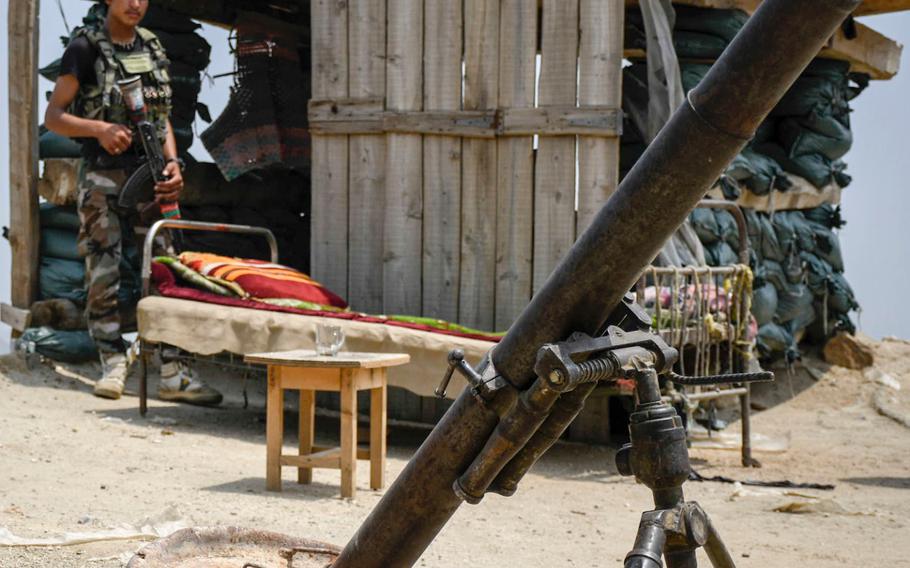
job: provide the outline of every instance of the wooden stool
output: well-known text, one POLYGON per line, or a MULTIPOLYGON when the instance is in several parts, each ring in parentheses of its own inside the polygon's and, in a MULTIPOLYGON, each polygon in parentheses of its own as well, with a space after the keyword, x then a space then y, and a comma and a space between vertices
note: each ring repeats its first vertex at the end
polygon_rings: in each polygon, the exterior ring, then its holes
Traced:
POLYGON ((408 363, 411 357, 406 354, 340 352, 334 357, 319 355, 311 350, 248 354, 244 357, 247 362, 266 365, 268 370, 267 419, 267 456, 266 489, 273 491, 281 491, 281 466, 298 467, 298 483, 305 484, 312 481, 312 467, 341 469, 341 497, 354 498, 355 492, 357 459, 369 459, 371 464, 370 487, 375 490, 383 488, 386 446, 386 411, 387 383, 386 368, 408 363), (314 446, 315 391, 331 391, 340 392, 341 405, 340 448, 314 446), (300 390, 299 455, 282 455, 284 426, 284 389, 300 390), (357 450, 357 390, 371 390, 370 435, 369 450, 357 450))

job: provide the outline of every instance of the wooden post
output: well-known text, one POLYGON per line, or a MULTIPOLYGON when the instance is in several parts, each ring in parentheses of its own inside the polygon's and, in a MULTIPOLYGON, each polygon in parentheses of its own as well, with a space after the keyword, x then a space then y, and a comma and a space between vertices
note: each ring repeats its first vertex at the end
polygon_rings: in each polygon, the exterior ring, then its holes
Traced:
MULTIPOLYGON (((423 207, 422 184, 422 139, 420 135, 406 134, 387 134, 386 185, 383 268, 383 309, 386 313, 419 314, 422 308, 421 289, 422 227, 423 207)), ((423 0, 388 0, 387 80, 387 109, 401 111, 422 110, 423 0)))
MULTIPOLYGON (((460 262, 459 323, 485 330, 494 329, 496 213, 497 191, 497 141, 468 138, 463 141, 461 258, 460 262)), ((464 13, 465 55, 464 110, 496 109, 499 83, 499 58, 500 0, 465 0, 464 13)))
MULTIPOLYGON (((580 107, 605 105, 620 108, 622 92, 621 79, 624 7, 622 2, 605 2, 601 0, 580 0, 580 24, 581 36, 579 58, 579 93, 578 102, 580 107)), ((619 174, 619 138, 604 138, 580 136, 578 140, 579 181, 577 232, 580 235, 616 188, 619 174)))
MULTIPOLYGON (((423 283, 422 315, 453 321, 458 319, 458 305, 460 244, 462 139, 451 136, 425 136, 423 142, 423 182, 424 204, 422 279, 423 283)), ((424 111, 449 111, 461 109, 462 59, 462 3, 454 1, 425 0, 424 111)))
MULTIPOLYGON (((511 137, 498 140, 498 155, 496 269, 495 329, 507 329, 531 298, 532 275, 533 178, 534 162, 533 137, 511 137)), ((534 108, 534 103, 538 28, 537 24, 538 0, 502 0, 500 16, 499 105, 502 109, 534 108)))
MULTIPOLYGON (((540 136, 535 166, 533 286, 535 292, 542 286, 559 260, 564 256, 575 240, 575 162, 576 136, 540 136)), ((544 0, 542 17, 541 64, 538 107, 576 105, 578 37, 578 0, 544 0)))
POLYGON ((9 2, 8 19, 9 150, 10 154, 10 229, 9 238, 12 254, 12 275, 11 300, 13 306, 28 309, 37 296, 39 248, 38 185, 38 132, 37 101, 38 79, 37 68, 39 28, 39 0, 15 0, 9 2))
MULTIPOLYGON (((386 140, 384 135, 350 135, 350 192, 348 301, 354 309, 371 313, 382 312, 383 227, 385 191, 386 140)), ((385 96, 386 52, 386 0, 350 0, 349 5, 349 77, 350 97, 381 99, 385 96)))
MULTIPOLYGON (((315 278, 343 297, 347 296, 348 268, 348 137, 343 135, 313 135, 312 140, 312 171, 311 272, 315 278)), ((311 4, 312 39, 312 95, 314 99, 339 99, 348 97, 348 16, 347 3, 334 0, 313 0, 311 4)))

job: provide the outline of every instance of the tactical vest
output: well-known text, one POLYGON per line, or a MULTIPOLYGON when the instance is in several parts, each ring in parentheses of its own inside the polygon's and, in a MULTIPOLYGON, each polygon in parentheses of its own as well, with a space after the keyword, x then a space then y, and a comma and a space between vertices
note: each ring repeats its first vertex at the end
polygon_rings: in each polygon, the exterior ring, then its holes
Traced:
POLYGON ((147 29, 139 27, 136 32, 142 42, 142 49, 129 53, 117 52, 103 27, 87 26, 77 31, 72 38, 83 36, 97 49, 99 56, 95 63, 97 85, 82 85, 74 103, 74 114, 88 119, 101 120, 111 123, 129 125, 129 118, 116 81, 137 75, 141 77, 149 122, 155 125, 161 142, 165 143, 167 131, 167 119, 170 113, 172 92, 167 68, 169 63, 165 51, 156 35, 147 29))

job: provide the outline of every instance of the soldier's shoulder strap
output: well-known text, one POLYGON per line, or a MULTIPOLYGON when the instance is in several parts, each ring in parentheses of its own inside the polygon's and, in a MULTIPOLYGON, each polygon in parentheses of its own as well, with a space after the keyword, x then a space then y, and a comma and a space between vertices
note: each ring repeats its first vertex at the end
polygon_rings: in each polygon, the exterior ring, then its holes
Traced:
POLYGON ((156 61, 167 61, 166 52, 160 40, 156 34, 146 28, 141 27, 137 27, 136 32, 148 48, 152 53, 153 57, 156 61))

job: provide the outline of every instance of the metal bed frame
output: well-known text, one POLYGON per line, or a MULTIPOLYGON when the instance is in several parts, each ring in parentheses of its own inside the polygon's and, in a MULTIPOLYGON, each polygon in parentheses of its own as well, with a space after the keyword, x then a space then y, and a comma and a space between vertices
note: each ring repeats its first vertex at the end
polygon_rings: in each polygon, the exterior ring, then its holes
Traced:
MULTIPOLYGON (((149 229, 144 239, 141 270, 142 288, 142 298, 148 296, 151 288, 151 266, 155 240, 164 229, 221 232, 262 236, 266 239, 270 249, 270 260, 273 264, 279 261, 277 242, 272 232, 266 228, 243 225, 224 224, 181 220, 170 220, 162 219, 153 224, 149 229)), ((150 358, 156 350, 151 343, 143 340, 141 335, 138 339, 139 349, 139 358, 141 363, 139 396, 140 400, 140 413, 143 417, 147 412, 148 367, 150 358)))

